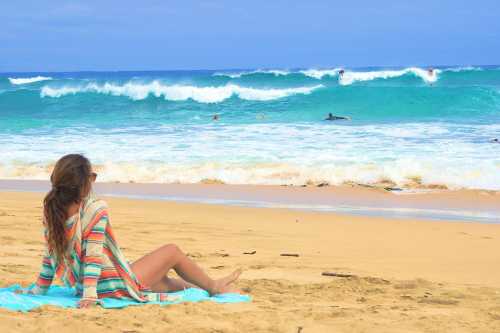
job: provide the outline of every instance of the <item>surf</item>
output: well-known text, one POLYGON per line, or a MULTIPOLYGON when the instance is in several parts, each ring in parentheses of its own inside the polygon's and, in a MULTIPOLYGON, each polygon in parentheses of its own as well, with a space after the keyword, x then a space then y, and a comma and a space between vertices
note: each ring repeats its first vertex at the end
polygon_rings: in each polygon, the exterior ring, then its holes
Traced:
POLYGON ((60 87, 46 86, 42 87, 40 95, 43 99, 45 97, 58 98, 69 95, 73 95, 85 93, 92 93, 116 96, 125 96, 133 100, 143 100, 151 96, 158 98, 162 98, 169 101, 181 101, 192 100, 201 103, 220 103, 234 96, 243 100, 258 101, 268 101, 282 98, 298 94, 306 95, 324 86, 318 85, 306 87, 284 88, 257 88, 247 87, 231 84, 220 86, 201 86, 183 85, 177 84, 169 85, 156 81, 149 83, 133 83, 129 82, 124 84, 106 83, 102 84, 96 83, 92 83, 81 86, 64 86, 60 87))
POLYGON ((43 81, 52 80, 52 77, 38 76, 34 77, 22 78, 8 78, 9 82, 14 85, 20 85, 33 83, 43 81))

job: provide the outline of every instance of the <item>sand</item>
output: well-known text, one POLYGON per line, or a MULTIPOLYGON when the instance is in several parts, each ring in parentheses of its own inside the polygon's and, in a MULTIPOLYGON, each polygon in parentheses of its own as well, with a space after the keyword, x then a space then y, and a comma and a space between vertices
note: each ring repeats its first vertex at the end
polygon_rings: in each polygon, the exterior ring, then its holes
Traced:
MULTIPOLYGON (((46 307, 24 314, 0 309, 0 325, 2 332, 135 332, 437 332, 500 332, 500 224, 426 221, 365 217, 264 208, 252 208, 137 200, 118 198, 106 198, 110 206, 111 221, 120 245, 130 261, 164 244, 176 243, 214 277, 224 275, 238 266, 245 270, 238 285, 253 297, 252 303, 223 305, 211 303, 182 304, 164 307, 151 305, 117 310, 106 310, 98 307, 84 310, 46 307), (349 278, 321 276, 324 271, 355 274, 349 278), (297 253, 300 257, 281 257, 280 253, 297 253), (242 253, 256 251, 252 256, 242 253)), ((43 245, 40 220, 42 193, 2 192, 0 196, 0 286, 14 283, 29 284, 35 280, 40 264, 43 245)))

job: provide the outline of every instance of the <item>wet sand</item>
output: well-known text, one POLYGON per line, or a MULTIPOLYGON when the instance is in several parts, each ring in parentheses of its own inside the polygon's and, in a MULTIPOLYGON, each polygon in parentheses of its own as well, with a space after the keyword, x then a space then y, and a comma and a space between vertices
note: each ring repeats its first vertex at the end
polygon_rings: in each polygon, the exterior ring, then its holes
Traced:
MULTIPOLYGON (((500 192, 481 190, 440 190, 409 192, 411 191, 389 191, 379 187, 354 184, 339 186, 309 186, 305 187, 289 186, 202 184, 175 184, 99 183, 95 185, 97 194, 146 199, 157 199, 184 202, 219 204, 252 207, 285 208, 301 210, 336 212, 368 216, 396 217, 500 223, 500 192)), ((0 180, 0 191, 9 190, 46 192, 50 187, 49 181, 23 180, 0 180)))
MULTIPOLYGON (((116 310, 93 309, 83 310, 48 307, 24 314, 0 310, 1 331, 44 332, 52 331, 103 332, 303 332, 500 332, 500 224, 454 222, 355 216, 334 213, 270 208, 256 208, 120 198, 106 198, 110 206, 111 221, 119 243, 129 260, 134 260, 163 244, 176 243, 214 277, 225 275, 238 266, 245 271, 237 285, 253 297, 252 303, 224 305, 209 303, 185 304, 162 307, 152 305, 116 310), (354 275, 348 278, 321 276, 325 271, 354 275), (295 253, 300 257, 282 257, 281 253, 295 253), (251 255, 243 253, 256 251, 251 255)), ((40 264, 43 245, 41 233, 41 193, 23 192, 0 192, 0 286, 16 283, 27 285, 35 280, 40 264)), ((464 204, 494 205, 498 194, 472 194, 470 198, 459 196, 464 204)), ((459 204, 455 194, 448 193, 450 202, 459 204)))

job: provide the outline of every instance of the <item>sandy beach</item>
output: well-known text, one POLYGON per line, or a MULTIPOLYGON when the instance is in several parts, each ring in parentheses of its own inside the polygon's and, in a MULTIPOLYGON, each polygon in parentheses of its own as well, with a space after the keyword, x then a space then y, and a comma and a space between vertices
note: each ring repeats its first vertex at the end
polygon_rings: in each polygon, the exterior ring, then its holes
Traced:
POLYGON ((500 1, 314 1, 207 1, 24 1, 0 1, 0 159, 0 333, 159 333, 500 333, 500 1), (188 283, 166 279, 178 277, 173 266, 188 283))
MULTIPOLYGON (((332 213, 266 208, 254 208, 107 197, 110 207, 111 221, 123 251, 130 261, 164 244, 176 243, 216 278, 240 266, 244 271, 238 286, 253 297, 252 303, 225 305, 209 303, 184 304, 162 307, 152 305, 116 310, 97 308, 82 310, 46 307, 27 313, 16 313, 0 309, 0 326, 3 332, 36 332, 61 331, 84 332, 281 332, 500 332, 500 224, 432 221, 355 216, 332 213), (322 276, 322 271, 354 275, 350 277, 322 276), (283 257, 283 253, 299 254, 299 257, 283 257)), ((42 193, 22 192, 0 192, 0 286, 18 283, 26 286, 35 281, 40 264, 43 245, 41 234, 41 207, 42 193)))

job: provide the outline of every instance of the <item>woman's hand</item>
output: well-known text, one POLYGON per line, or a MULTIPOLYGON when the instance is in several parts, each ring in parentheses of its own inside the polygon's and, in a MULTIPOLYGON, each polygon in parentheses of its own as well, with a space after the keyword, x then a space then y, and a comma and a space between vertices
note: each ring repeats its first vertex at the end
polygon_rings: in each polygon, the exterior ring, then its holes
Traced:
POLYGON ((19 290, 15 290, 14 293, 18 294, 31 295, 35 295, 33 291, 30 289, 17 289, 19 290))
POLYGON ((87 308, 95 305, 99 303, 98 300, 99 299, 81 299, 78 304, 78 308, 87 308))

